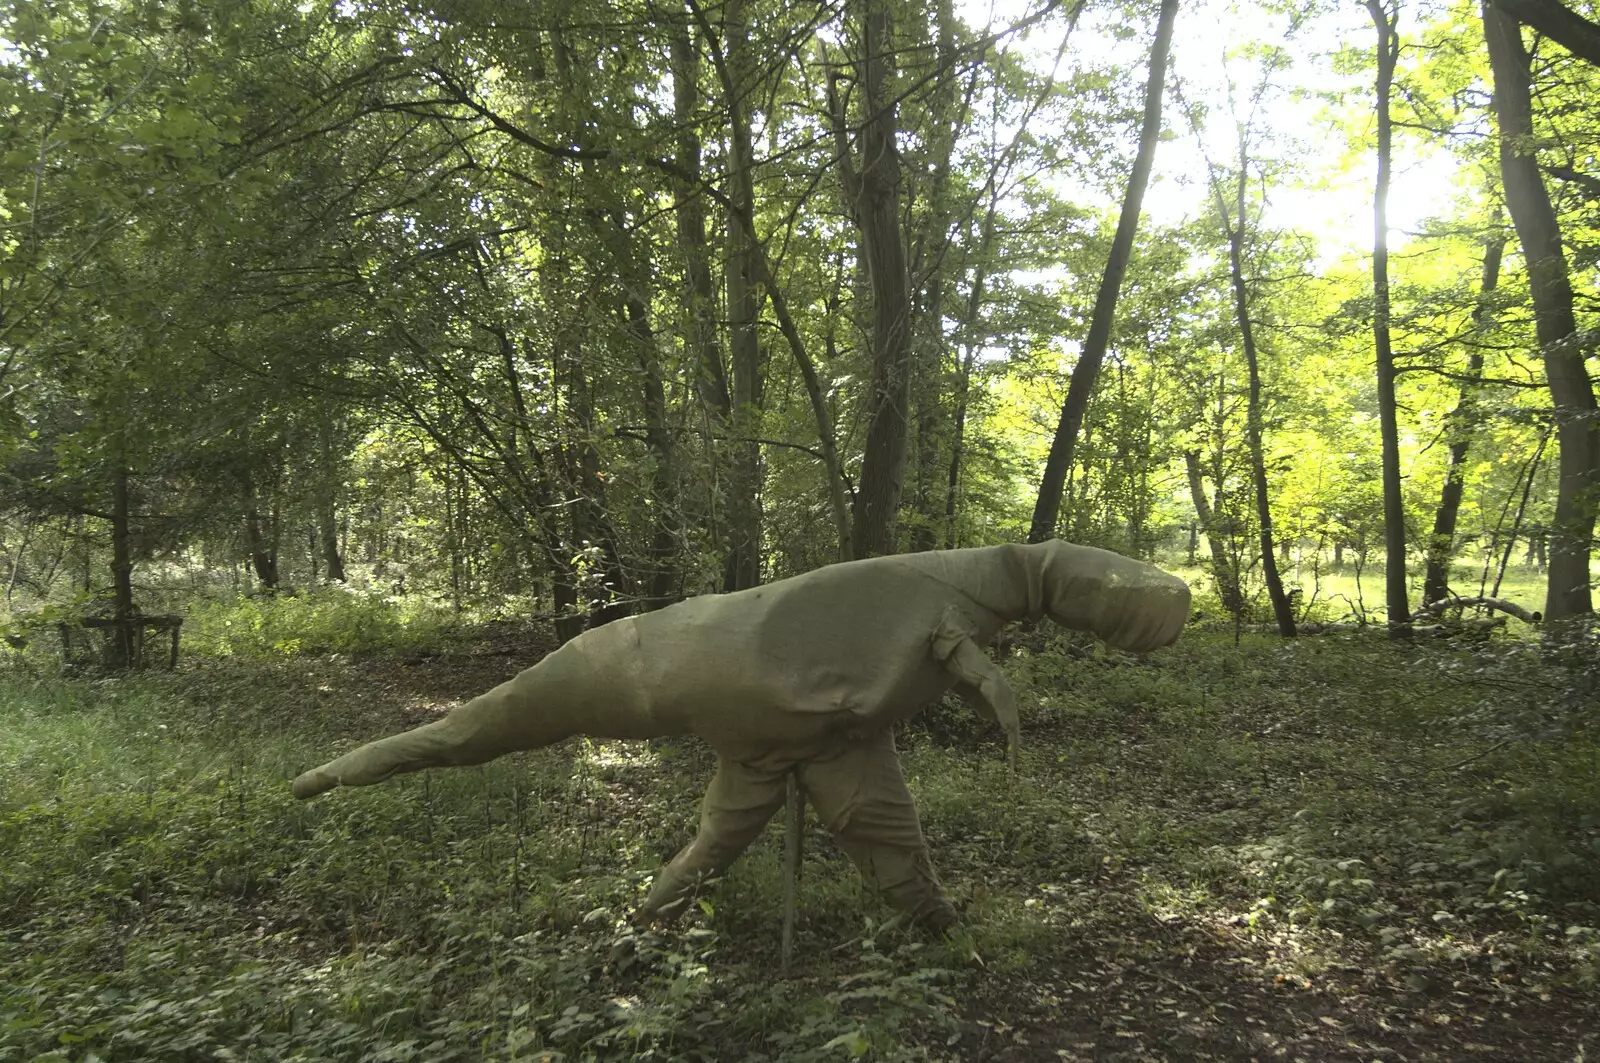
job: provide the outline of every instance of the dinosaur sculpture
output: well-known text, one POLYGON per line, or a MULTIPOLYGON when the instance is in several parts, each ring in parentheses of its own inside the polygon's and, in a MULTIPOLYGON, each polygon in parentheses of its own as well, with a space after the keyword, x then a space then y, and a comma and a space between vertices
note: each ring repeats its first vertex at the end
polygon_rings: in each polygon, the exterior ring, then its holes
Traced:
POLYGON ((1006 623, 1047 616, 1063 626, 1093 633, 1118 648, 1142 652, 1172 643, 1188 617, 1190 593, 1182 579, 1108 551, 1055 541, 879 557, 837 564, 736 594, 703 596, 587 631, 513 678, 432 723, 360 747, 293 780, 293 794, 304 800, 338 786, 370 785, 424 767, 471 765, 580 735, 624 740, 694 733, 718 754, 718 766, 704 799, 698 836, 664 866, 640 911, 646 918, 670 918, 680 912, 701 876, 721 871, 737 857, 784 802, 790 770, 840 846, 894 904, 936 928, 952 923, 955 914, 935 875, 893 744, 892 723, 914 714, 950 688, 1005 730, 1013 767, 1020 736, 1013 694, 983 649, 1006 623))

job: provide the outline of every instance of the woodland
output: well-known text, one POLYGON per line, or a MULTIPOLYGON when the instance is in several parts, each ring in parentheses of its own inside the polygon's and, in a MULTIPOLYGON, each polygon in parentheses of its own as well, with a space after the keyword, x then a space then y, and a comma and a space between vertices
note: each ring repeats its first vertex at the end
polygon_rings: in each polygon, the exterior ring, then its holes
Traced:
POLYGON ((504 0, 4 0, 0 24, 0 1060, 1584 1060, 1600 1043, 1600 630, 1593 615, 1600 483, 1600 8, 1588 0, 504 0), (806 828, 794 964, 779 955, 782 829, 770 832, 672 928, 629 921, 660 862, 691 835, 712 756, 694 741, 583 742, 296 804, 286 781, 338 750, 434 718, 590 628, 701 594, 742 590, 852 558, 1055 538, 1119 551, 1184 576, 1195 608, 1177 645, 1137 657, 1049 627, 1022 627, 993 650, 1023 710, 1021 765, 1008 771, 1002 737, 950 698, 902 725, 897 740, 935 862, 963 917, 943 936, 903 924, 861 881, 815 821, 806 828))

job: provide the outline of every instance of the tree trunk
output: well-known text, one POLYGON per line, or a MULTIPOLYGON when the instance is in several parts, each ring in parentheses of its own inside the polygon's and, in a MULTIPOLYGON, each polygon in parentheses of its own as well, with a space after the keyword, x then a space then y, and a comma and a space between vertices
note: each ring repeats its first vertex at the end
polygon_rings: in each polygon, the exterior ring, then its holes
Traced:
MULTIPOLYGON (((744 101, 755 85, 749 60, 743 0, 736 0, 725 8, 724 30, 729 42, 727 56, 711 53, 726 97, 734 154, 745 161, 734 168, 728 214, 730 259, 728 271, 730 315, 741 328, 743 319, 733 312, 747 303, 749 343, 743 348, 747 357, 734 350, 736 392, 740 386, 739 365, 748 361, 746 392, 754 395, 755 416, 749 418, 744 441, 752 448, 745 459, 759 488, 760 475, 758 434, 762 383, 759 345, 754 341, 754 325, 759 306, 755 288, 767 293, 780 331, 800 369, 817 427, 819 446, 839 543, 839 560, 851 559, 848 505, 845 498, 846 484, 838 455, 832 418, 820 377, 788 307, 783 288, 779 284, 754 226, 750 122, 744 101), (743 264, 743 274, 733 266, 743 264), (737 243, 740 255, 732 254, 737 243)), ((760 495, 752 499, 756 550, 746 551, 747 577, 753 582, 759 579, 760 495)), ((725 582, 729 590, 735 588, 739 556, 733 551, 729 556, 725 582)), ((691 2, 690 11, 708 40, 715 33, 698 6, 691 2)))
POLYGON ((819 452, 824 468, 839 546, 838 561, 852 560, 852 539, 842 466, 838 455, 832 418, 817 370, 788 308, 785 294, 774 278, 762 247, 757 243, 753 260, 762 286, 768 294, 777 323, 801 372, 802 380, 812 407, 819 438, 819 452))
POLYGON ((458 615, 462 610, 462 552, 458 518, 459 514, 455 501, 455 478, 452 474, 452 463, 450 455, 445 453, 442 470, 442 483, 445 505, 445 532, 447 537, 450 560, 450 578, 452 609, 458 615))
POLYGON ((1549 438, 1548 434, 1542 437, 1533 457, 1529 464, 1518 505, 1497 572, 1490 597, 1498 597, 1506 568, 1518 537, 1521 533, 1523 520, 1526 512, 1533 485, 1539 470, 1539 466, 1549 438))
POLYGON ((732 401, 724 358, 718 335, 716 295, 708 259, 706 211, 699 184, 702 166, 702 148, 698 130, 700 60, 698 47, 688 27, 672 28, 671 57, 674 92, 674 119, 677 131, 676 166, 685 179, 677 190, 675 213, 678 248, 684 271, 685 347, 705 425, 705 450, 714 456, 706 509, 711 548, 722 550, 721 518, 729 504, 725 441, 733 420, 732 401))
POLYGON ((981 227, 973 275, 962 319, 958 327, 962 351, 955 388, 951 449, 946 480, 944 546, 950 549, 959 545, 957 519, 960 479, 963 461, 972 374, 982 345, 979 335, 979 323, 991 260, 1000 195, 997 164, 989 179, 989 201, 981 227))
POLYGON ((918 280, 919 297, 913 339, 915 351, 916 459, 914 490, 915 523, 911 532, 911 550, 932 550, 941 540, 941 514, 935 498, 945 423, 946 342, 944 333, 945 267, 949 245, 950 206, 949 179, 956 130, 966 109, 960 105, 954 50, 954 14, 951 0, 936 0, 935 98, 929 118, 932 140, 928 208, 921 228, 911 271, 918 280))
POLYGON ((1219 599, 1232 616, 1239 617, 1242 607, 1242 598, 1238 578, 1219 533, 1215 512, 1206 496, 1199 453, 1195 451, 1186 451, 1185 462, 1192 503, 1196 510, 1200 530, 1205 534, 1212 559, 1211 568, 1219 599))
POLYGON ((113 615, 115 623, 107 650, 107 666, 114 669, 130 668, 138 665, 139 631, 133 619, 136 613, 131 580, 132 566, 129 471, 119 464, 113 474, 112 543, 113 615))
POLYGON ((1229 260, 1236 315, 1248 372, 1247 435, 1258 524, 1260 552, 1263 576, 1280 634, 1288 639, 1296 635, 1296 627, 1292 606, 1282 584, 1276 556, 1268 486, 1264 460, 1262 400, 1258 353, 1249 312, 1249 298, 1243 270, 1243 250, 1248 172, 1247 141, 1241 132, 1234 218, 1230 221, 1220 185, 1214 185, 1220 218, 1229 242, 1229 260))
POLYGON ((568 446, 571 524, 570 545, 575 566, 580 554, 586 555, 583 565, 599 571, 590 575, 587 590, 592 599, 579 602, 580 616, 567 619, 560 632, 564 640, 590 627, 597 627, 631 613, 629 582, 621 564, 620 548, 606 509, 604 483, 600 475, 600 451, 595 422, 594 387, 577 356, 571 356, 568 363, 569 429, 573 437, 568 446))
MULTIPOLYGON (((673 441, 667 424, 667 403, 662 370, 655 349, 655 337, 648 320, 648 292, 636 289, 627 292, 625 309, 628 330, 635 342, 641 367, 643 402, 646 420, 646 441, 652 457, 651 482, 652 535, 650 551, 650 570, 646 587, 644 607, 652 611, 675 600, 678 576, 674 561, 679 537, 677 483, 673 441)), ((634 283, 641 289, 645 282, 636 276, 634 283)))
POLYGON ((686 349, 691 359, 697 395, 709 412, 716 432, 724 431, 733 411, 727 376, 716 328, 715 291, 707 254, 706 214, 699 183, 702 165, 702 148, 698 133, 699 85, 699 52, 686 26, 672 30, 671 53, 674 92, 674 121, 677 129, 676 166, 685 177, 675 205, 678 245, 684 268, 684 296, 687 324, 686 349))
POLYGON ((344 458, 331 412, 325 412, 318 424, 318 448, 319 482, 314 492, 316 526, 314 550, 319 550, 329 580, 343 582, 346 578, 343 559, 340 551, 336 509, 343 480, 342 467, 344 458))
POLYGON ((955 390, 955 402, 948 469, 946 478, 943 544, 944 548, 953 548, 959 545, 958 523, 957 518, 960 480, 963 462, 967 419, 970 400, 971 378, 977 352, 977 346, 968 346, 963 355, 955 390))
POLYGON ((1400 469, 1394 361, 1390 333, 1391 316, 1387 237, 1387 203, 1391 169, 1392 121, 1390 113, 1390 98, 1399 45, 1393 20, 1382 5, 1382 0, 1367 0, 1366 5, 1378 32, 1376 99, 1377 129, 1377 174, 1374 198, 1374 236, 1373 273, 1376 376, 1382 450, 1382 484, 1385 530, 1386 566, 1386 604, 1388 627, 1392 637, 1404 637, 1408 632, 1407 619, 1410 615, 1406 576, 1406 533, 1400 469))
POLYGON ((733 466, 730 479, 729 530, 730 546, 724 589, 732 591, 756 586, 760 580, 761 530, 760 490, 762 479, 760 444, 763 380, 757 325, 759 298, 754 258, 758 251, 754 232, 743 222, 754 214, 753 165, 749 112, 744 105, 755 84, 748 37, 747 0, 729 0, 724 9, 724 32, 731 85, 729 96, 730 181, 731 215, 727 220, 728 259, 726 277, 733 385, 734 431, 739 438, 733 445, 733 466))
POLYGON ((1459 384, 1457 405, 1447 419, 1451 436, 1447 471, 1427 548, 1427 563, 1423 591, 1423 604, 1427 605, 1449 596, 1449 570, 1455 555, 1455 531, 1464 489, 1466 461, 1472 436, 1477 427, 1476 392, 1484 363, 1482 348, 1476 344, 1486 326, 1488 302, 1496 288, 1506 239, 1497 212, 1490 235, 1485 244, 1479 295, 1472 314, 1475 336, 1469 355, 1466 378, 1459 384))
POLYGON ((247 544, 256 578, 263 589, 270 591, 276 590, 278 583, 278 575, 275 550, 262 529, 262 522, 252 474, 247 471, 243 475, 243 488, 245 508, 245 528, 247 544))
POLYGON ((842 101, 835 90, 834 121, 840 171, 858 227, 872 295, 872 380, 867 402, 867 429, 862 468, 852 514, 853 555, 858 559, 897 551, 897 521, 907 459, 911 348, 912 299, 900 214, 901 165, 897 142, 897 109, 893 96, 893 29, 885 0, 861 0, 863 52, 857 72, 864 95, 859 167, 852 161, 842 101))
POLYGON ((1029 542, 1040 542, 1053 538, 1059 518, 1063 491, 1073 462, 1077 437, 1108 346, 1121 284, 1129 262, 1143 199, 1161 129, 1162 100, 1168 54, 1178 5, 1177 0, 1163 0, 1152 50, 1138 150, 1125 195, 1109 258, 1097 295, 1088 334, 1074 369, 1042 478, 1030 526, 1029 542))
POLYGON ((1493 77, 1500 136, 1499 158, 1506 199, 1524 256, 1535 312, 1535 327, 1555 411, 1559 474, 1554 518, 1549 530, 1549 563, 1545 619, 1556 621, 1592 612, 1590 556, 1600 490, 1600 427, 1594 390, 1587 374, 1583 349, 1577 343, 1572 290, 1556 215, 1538 169, 1532 129, 1530 60, 1517 23, 1492 3, 1482 11, 1493 77))
POLYGON ((320 503, 318 512, 320 546, 323 560, 326 566, 327 578, 333 581, 344 582, 346 578, 343 561, 339 548, 336 513, 334 503, 330 498, 320 503))
POLYGON ((1571 10, 1557 0, 1491 0, 1497 11, 1530 27, 1561 44, 1574 54, 1595 65, 1600 65, 1600 26, 1571 10))

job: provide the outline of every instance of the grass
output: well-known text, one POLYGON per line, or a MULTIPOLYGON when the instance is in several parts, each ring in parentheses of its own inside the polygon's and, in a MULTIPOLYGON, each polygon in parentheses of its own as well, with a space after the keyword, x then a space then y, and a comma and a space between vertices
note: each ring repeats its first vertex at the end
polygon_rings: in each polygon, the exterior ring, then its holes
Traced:
MULTIPOLYGON (((1297 555, 1292 564, 1280 564, 1280 573, 1286 589, 1301 591, 1300 618, 1309 620, 1383 622, 1385 611, 1384 562, 1382 553, 1373 553, 1363 567, 1348 561, 1335 568, 1326 556, 1297 555)), ((1546 574, 1531 566, 1509 564, 1500 583, 1499 596, 1531 611, 1543 611, 1547 585, 1546 574)), ((1481 560, 1475 564, 1460 561, 1452 567, 1449 586, 1455 594, 1470 598, 1493 591, 1496 573, 1492 568, 1485 585, 1481 560)), ((1163 566, 1184 577, 1203 599, 1214 590, 1210 569, 1200 564, 1188 564, 1185 556, 1176 555, 1163 566)), ((1247 593, 1253 594, 1252 606, 1259 619, 1271 620, 1271 609, 1257 571, 1247 574, 1247 593)), ((1420 564, 1407 567, 1413 610, 1419 606, 1423 574, 1420 564)), ((1600 587, 1600 563, 1596 563, 1596 585, 1600 587)), ((1213 597, 1213 612, 1222 614, 1213 597)))
MULTIPOLYGON (((447 692, 391 658, 359 663, 283 656, 194 662, 185 672, 96 680, 17 671, 0 679, 0 1009, 0 1060, 771 1060, 1039 1058, 1245 1058, 1264 1050, 1251 1036, 1327 1036, 1295 1054, 1340 1059, 1356 1030, 1391 1056, 1478 1043, 1477 1058, 1537 1059, 1517 1024, 1545 1030, 1551 1059, 1581 1052, 1600 963, 1600 783, 1592 656, 1562 667, 1515 640, 1395 646, 1371 638, 1275 639, 1200 631, 1143 661, 1046 635, 1027 636, 1006 667, 1025 709, 1023 769, 1009 777, 997 736, 948 703, 903 728, 902 753, 939 869, 967 916, 957 934, 933 939, 899 926, 813 824, 802 891, 799 962, 789 979, 777 975, 781 842, 774 827, 674 930, 640 933, 627 919, 661 860, 691 835, 710 756, 694 742, 580 743, 296 804, 285 781, 335 748, 406 725, 447 692)), ((499 677, 467 670, 442 682, 464 696, 499 677)))

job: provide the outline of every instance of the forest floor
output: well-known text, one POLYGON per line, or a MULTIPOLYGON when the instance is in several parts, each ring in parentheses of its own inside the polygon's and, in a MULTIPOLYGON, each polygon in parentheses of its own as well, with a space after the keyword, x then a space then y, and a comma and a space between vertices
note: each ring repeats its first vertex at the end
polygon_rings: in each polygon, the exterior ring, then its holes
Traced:
POLYGON ((952 703, 934 707, 903 729, 899 742, 939 871, 965 913, 954 935, 932 937, 898 925, 812 822, 801 892, 798 955, 790 975, 779 972, 780 833, 777 825, 670 931, 635 932, 627 917, 660 861, 691 835, 711 756, 695 742, 581 743, 297 803, 286 792, 292 774, 351 744, 425 720, 535 661, 549 645, 503 629, 455 641, 451 652, 190 661, 175 674, 72 679, 22 660, 0 682, 0 1060, 1204 1060, 1585 1060, 1600 1054, 1600 771, 1594 654, 1561 664, 1514 640, 1393 645, 1367 637, 1273 640, 1193 631, 1176 647, 1139 660, 1043 634, 1022 638, 1005 665, 1025 707, 1022 770, 1007 774, 999 737, 952 703))

